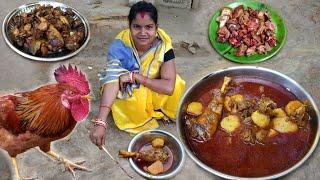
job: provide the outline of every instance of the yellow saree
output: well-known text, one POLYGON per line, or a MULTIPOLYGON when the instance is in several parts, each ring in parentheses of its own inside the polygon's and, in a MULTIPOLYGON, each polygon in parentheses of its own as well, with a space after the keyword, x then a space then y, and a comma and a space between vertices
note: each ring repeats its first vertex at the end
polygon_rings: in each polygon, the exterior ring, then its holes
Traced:
MULTIPOLYGON (((158 124, 157 119, 164 118, 165 115, 174 121, 176 114, 179 102, 185 87, 185 82, 181 79, 179 75, 176 75, 176 82, 173 94, 169 96, 157 93, 139 84, 133 84, 127 87, 127 92, 118 92, 118 97, 115 101, 112 107, 112 115, 115 123, 119 129, 132 133, 137 133, 146 130, 157 128, 158 124)), ((160 77, 160 70, 161 66, 164 61, 164 54, 172 48, 171 39, 162 29, 158 28, 157 34, 159 39, 161 40, 158 44, 152 47, 143 55, 139 57, 131 36, 129 29, 124 30, 117 35, 115 40, 110 46, 108 54, 107 66, 99 75, 99 79, 102 84, 117 81, 120 75, 129 71, 138 71, 145 76, 155 79, 160 77)))

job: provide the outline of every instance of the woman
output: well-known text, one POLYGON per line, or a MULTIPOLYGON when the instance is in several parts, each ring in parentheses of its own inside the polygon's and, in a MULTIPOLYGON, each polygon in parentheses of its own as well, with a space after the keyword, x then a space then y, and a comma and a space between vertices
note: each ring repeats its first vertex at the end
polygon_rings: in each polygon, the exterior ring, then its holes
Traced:
POLYGON ((175 56, 173 51, 170 37, 161 29, 157 26, 157 10, 152 4, 144 1, 140 1, 132 6, 128 15, 129 27, 118 34, 112 43, 109 48, 106 68, 99 75, 99 79, 102 85, 102 96, 98 117, 94 120, 95 124, 89 135, 92 142, 101 148, 105 141, 106 119, 111 110, 116 125, 120 129, 132 133, 137 133, 144 130, 153 129, 158 127, 157 119, 168 117, 174 120, 176 113, 178 104, 185 87, 185 83, 176 72, 174 60, 175 56))

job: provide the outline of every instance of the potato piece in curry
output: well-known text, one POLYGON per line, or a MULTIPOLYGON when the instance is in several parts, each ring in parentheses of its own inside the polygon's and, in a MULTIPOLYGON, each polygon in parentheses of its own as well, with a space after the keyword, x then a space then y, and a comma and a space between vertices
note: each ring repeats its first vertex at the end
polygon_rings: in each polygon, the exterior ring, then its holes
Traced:
POLYGON ((297 124, 296 124, 289 120, 289 117, 277 117, 272 120, 273 126, 274 129, 281 133, 287 133, 294 132, 298 130, 298 128, 297 124))
POLYGON ((234 115, 230 115, 222 119, 221 123, 220 124, 223 129, 224 130, 229 133, 233 133, 235 130, 239 128, 241 124, 240 123, 240 118, 238 116, 234 115))
POLYGON ((197 116, 202 114, 203 108, 202 104, 199 102, 192 102, 188 105, 187 109, 187 113, 193 115, 197 116))
POLYGON ((270 121, 270 117, 268 115, 261 113, 258 110, 256 111, 253 113, 252 113, 251 117, 254 123, 258 126, 262 128, 264 128, 268 126, 270 121))

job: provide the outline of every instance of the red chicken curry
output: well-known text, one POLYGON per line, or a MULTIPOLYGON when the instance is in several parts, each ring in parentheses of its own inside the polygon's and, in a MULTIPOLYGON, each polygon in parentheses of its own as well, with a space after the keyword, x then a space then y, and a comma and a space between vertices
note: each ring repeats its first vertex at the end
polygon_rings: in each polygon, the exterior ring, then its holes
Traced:
MULTIPOLYGON (((277 133, 276 135, 270 136, 265 135, 261 141, 256 137, 247 141, 244 137, 244 131, 247 126, 246 122, 241 119, 240 123, 241 128, 231 133, 226 132, 220 124, 220 122, 211 138, 205 141, 200 141, 192 137, 192 133, 187 124, 185 127, 186 137, 188 145, 195 155, 205 164, 216 170, 229 175, 244 177, 258 177, 270 175, 280 172, 289 168, 299 161, 308 151, 312 142, 313 133, 307 112, 304 118, 305 124, 299 127, 296 131, 288 133, 277 133)), ((276 103, 279 108, 283 108, 291 101, 298 100, 293 94, 280 85, 255 77, 245 77, 233 77, 232 82, 227 89, 225 96, 231 96, 235 94, 242 94, 245 99, 251 99, 256 100, 261 99, 262 95, 271 99, 276 103)), ((195 98, 199 102, 206 108, 212 99, 212 90, 221 88, 222 82, 216 82, 215 85, 209 85, 204 93, 195 98)), ((221 118, 222 119, 231 113, 223 107, 221 118)), ((193 117, 187 113, 185 116, 186 121, 193 117)), ((271 129, 271 124, 261 129, 271 129)), ((252 126, 254 130, 257 126, 252 126)))

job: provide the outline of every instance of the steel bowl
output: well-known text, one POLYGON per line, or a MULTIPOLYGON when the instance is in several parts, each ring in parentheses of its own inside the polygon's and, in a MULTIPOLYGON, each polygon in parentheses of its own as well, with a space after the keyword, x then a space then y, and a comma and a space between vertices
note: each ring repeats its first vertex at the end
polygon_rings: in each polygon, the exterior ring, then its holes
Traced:
POLYGON ((150 131, 145 131, 138 134, 132 139, 129 145, 128 150, 129 152, 138 151, 144 145, 151 142, 154 138, 160 138, 164 139, 165 143, 165 145, 169 147, 172 151, 173 155, 173 163, 171 168, 167 171, 161 174, 157 175, 153 175, 146 172, 140 169, 133 160, 131 157, 129 160, 130 164, 135 171, 140 175, 146 178, 151 179, 166 179, 171 178, 177 175, 183 167, 185 160, 185 155, 184 148, 181 142, 173 135, 165 131, 159 130, 148 130, 150 131))
POLYGON ((20 55, 27 58, 38 61, 57 61, 66 59, 76 55, 77 54, 86 46, 89 41, 90 37, 90 29, 89 24, 86 18, 82 15, 75 9, 62 3, 57 2, 45 1, 41 1, 39 2, 22 5, 16 9, 14 10, 6 16, 3 22, 2 29, 3 36, 6 42, 10 48, 20 55), (60 52, 49 53, 48 57, 44 57, 36 56, 29 54, 20 49, 19 47, 14 44, 10 38, 10 31, 14 26, 14 22, 12 21, 13 17, 14 17, 21 14, 22 13, 27 13, 32 11, 38 5, 43 5, 47 6, 60 7, 62 11, 64 11, 69 8, 75 13, 74 19, 80 19, 83 24, 82 28, 83 28, 85 33, 83 41, 80 43, 80 47, 75 51, 70 52, 72 51, 65 49, 67 48, 62 48, 60 52))
MULTIPOLYGON (((291 172, 297 168, 305 162, 310 156, 315 149, 317 145, 319 138, 320 133, 319 129, 320 129, 319 123, 320 119, 319 111, 316 104, 312 98, 305 89, 301 86, 295 81, 289 77, 283 74, 276 71, 260 67, 248 66, 241 66, 237 67, 233 67, 220 70, 214 72, 204 77, 197 82, 187 90, 180 103, 179 107, 179 111, 177 114, 177 128, 179 136, 184 146, 187 153, 200 167, 209 172, 220 177, 230 179, 251 179, 248 177, 239 177, 230 175, 216 170, 208 166, 199 159, 197 157, 192 151, 189 147, 186 139, 185 130, 185 121, 183 115, 186 110, 187 105, 191 102, 194 101, 198 94, 204 91, 208 85, 213 83, 217 80, 227 76, 231 77, 236 76, 246 76, 259 77, 280 85, 284 87, 289 91, 293 93, 299 100, 308 100, 311 111, 309 114, 311 117, 313 132, 315 132, 312 138, 312 143, 311 147, 302 159, 290 168, 278 173, 267 176, 260 177, 258 178, 265 179, 273 179, 278 178, 287 174, 291 172)), ((256 179, 256 177, 252 179, 256 179)))

